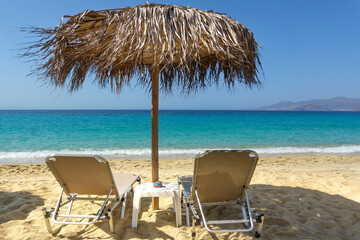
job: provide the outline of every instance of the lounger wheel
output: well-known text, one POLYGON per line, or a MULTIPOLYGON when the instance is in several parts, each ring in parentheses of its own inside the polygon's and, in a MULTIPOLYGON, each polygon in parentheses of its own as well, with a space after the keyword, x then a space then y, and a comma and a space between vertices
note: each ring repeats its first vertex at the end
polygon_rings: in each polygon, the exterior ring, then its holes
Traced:
POLYGON ((255 238, 260 238, 261 237, 260 232, 259 234, 256 230, 255 234, 255 238))

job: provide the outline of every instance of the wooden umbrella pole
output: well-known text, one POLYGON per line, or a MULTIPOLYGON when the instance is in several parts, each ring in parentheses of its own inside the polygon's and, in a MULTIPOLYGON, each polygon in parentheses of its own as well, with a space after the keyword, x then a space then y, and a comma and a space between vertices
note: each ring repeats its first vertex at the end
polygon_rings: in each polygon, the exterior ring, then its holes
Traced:
MULTIPOLYGON (((153 69, 152 74, 152 105, 151 112, 152 128, 151 126, 152 132, 152 182, 155 182, 159 180, 158 154, 158 114, 159 92, 159 66, 155 66, 153 69)), ((158 210, 159 208, 159 198, 157 197, 153 197, 152 200, 152 206, 153 210, 158 210)))

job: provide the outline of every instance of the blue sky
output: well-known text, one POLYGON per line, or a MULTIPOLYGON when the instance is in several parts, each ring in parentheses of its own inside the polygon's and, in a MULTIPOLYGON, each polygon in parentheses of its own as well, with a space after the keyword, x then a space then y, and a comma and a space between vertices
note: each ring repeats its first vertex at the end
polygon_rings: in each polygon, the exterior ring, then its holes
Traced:
MULTIPOLYGON (((339 96, 354 98, 360 98, 360 1, 354 0, 333 1, 245 0, 204 1, 195 0, 193 1, 155 1, 159 3, 164 3, 194 7, 203 10, 212 10, 229 15, 252 30, 258 43, 264 47, 260 51, 265 77, 261 77, 263 88, 250 90, 240 85, 235 92, 230 93, 221 86, 209 88, 187 97, 182 96, 176 91, 170 95, 160 95, 160 109, 245 109, 259 107, 287 100, 294 101, 329 98, 339 96)), ((96 10, 140 5, 146 1, 74 0, 49 1, 41 0, 14 0, 1 2, 0 13, 0 109, 150 109, 151 96, 141 87, 125 88, 118 96, 107 89, 101 89, 89 79, 82 89, 70 95, 65 89, 52 89, 42 84, 32 76, 27 76, 31 69, 31 64, 16 57, 22 44, 29 41, 28 35, 20 31, 21 27, 33 26, 42 27, 55 27, 63 15, 73 15, 88 9, 96 10)))

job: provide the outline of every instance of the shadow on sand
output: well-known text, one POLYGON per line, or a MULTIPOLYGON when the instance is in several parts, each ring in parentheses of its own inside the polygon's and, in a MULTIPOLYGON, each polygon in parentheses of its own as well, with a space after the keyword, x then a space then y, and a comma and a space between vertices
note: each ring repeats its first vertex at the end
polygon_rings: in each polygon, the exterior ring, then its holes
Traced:
POLYGON ((0 191, 0 224, 13 220, 21 220, 26 219, 29 213, 38 207, 44 205, 44 200, 38 196, 32 194, 28 192, 8 192, 0 191))
MULTIPOLYGON (((360 203, 343 197, 305 188, 255 184, 249 186, 249 195, 251 206, 258 211, 265 214, 265 221, 261 239, 357 239, 360 234, 360 203)), ((189 239, 192 228, 185 226, 185 216, 183 216, 183 226, 175 228, 175 216, 170 205, 163 211, 149 212, 151 199, 143 198, 139 218, 143 215, 147 220, 139 220, 138 229, 131 229, 132 201, 130 197, 127 207, 125 220, 120 220, 121 206, 115 210, 115 234, 110 233, 108 220, 101 221, 92 226, 84 227, 78 231, 74 231, 69 227, 65 227, 57 237, 66 237, 70 239, 86 238, 123 239, 189 239), (100 230, 108 234, 103 235, 97 231, 100 230)), ((0 192, 0 223, 14 220, 25 219, 31 211, 44 204, 43 199, 26 192, 0 192)), ((197 239, 253 239, 253 235, 249 233, 231 233, 211 234, 207 232, 203 226, 196 226, 197 239)), ((209 217, 229 218, 236 216, 242 212, 238 206, 226 206, 224 207, 213 207, 208 209, 209 217), (220 217, 216 214, 221 212, 220 217), (219 208, 222 211, 215 211, 219 208)))
MULTIPOLYGON (((265 213, 265 218, 264 227, 261 239, 356 239, 360 234, 360 203, 350 200, 339 195, 331 195, 323 192, 303 188, 255 184, 249 186, 249 195, 251 202, 251 206, 261 213, 265 213)), ((148 211, 151 203, 151 199, 144 198, 142 201, 140 217, 145 213, 147 220, 139 220, 138 229, 131 228, 131 217, 132 211, 131 199, 128 203, 125 221, 116 220, 115 225, 116 234, 110 234, 108 225, 107 221, 97 223, 96 226, 109 234, 113 239, 189 239, 191 230, 190 227, 185 226, 185 216, 183 216, 183 224, 180 228, 176 229, 175 224, 175 215, 170 207, 162 211, 152 213, 148 211), (171 236, 160 229, 165 226, 172 226, 173 228, 171 236), (173 237, 174 231, 178 233, 173 237), (154 220, 148 220, 149 217, 154 220)), ((207 232, 203 226, 197 226, 196 230, 197 239, 251 239, 255 236, 249 233, 231 233, 211 234, 207 232)), ((219 219, 231 217, 235 217, 242 212, 237 206, 224 206, 220 207, 210 207, 208 211, 210 218, 214 217, 219 219), (222 213, 218 217, 218 212, 222 213)), ((91 230, 88 232, 78 232, 74 237, 86 237, 91 234, 91 230)), ((120 216, 120 207, 117 212, 114 216, 120 216)))
MULTIPOLYGON (((137 229, 131 227, 132 219, 132 197, 128 197, 124 221, 120 219, 122 207, 119 205, 114 211, 114 227, 115 233, 110 233, 109 222, 106 220, 101 220, 92 225, 87 226, 81 225, 76 232, 68 226, 64 226, 63 228, 56 236, 60 238, 75 239, 156 239, 173 239, 175 238, 158 229, 161 226, 173 224, 175 229, 175 214, 171 208, 164 211, 160 211, 155 213, 149 213, 156 216, 156 223, 140 220, 137 229), (104 235, 98 232, 98 229, 107 234, 104 235), (166 215, 165 220, 162 216, 166 215)), ((139 218, 141 218, 142 214, 146 214, 151 204, 151 198, 143 198, 141 204, 141 211, 139 214, 139 218)), ((91 221, 92 219, 87 220, 91 221)))
MULTIPOLYGON (((331 195, 323 192, 297 187, 293 187, 277 186, 256 184, 249 187, 250 206, 260 212, 265 214, 265 221, 262 235, 262 239, 357 239, 360 235, 360 203, 343 197, 339 195, 331 195)), ((236 233, 216 234, 204 233, 205 228, 201 227, 197 229, 197 235, 202 237, 198 239, 243 239, 252 238, 253 235, 246 233, 236 233)), ((234 207, 229 206, 222 210, 220 217, 226 217, 230 215, 235 211, 234 207)), ((215 212, 214 209, 210 209, 210 212, 215 212)))

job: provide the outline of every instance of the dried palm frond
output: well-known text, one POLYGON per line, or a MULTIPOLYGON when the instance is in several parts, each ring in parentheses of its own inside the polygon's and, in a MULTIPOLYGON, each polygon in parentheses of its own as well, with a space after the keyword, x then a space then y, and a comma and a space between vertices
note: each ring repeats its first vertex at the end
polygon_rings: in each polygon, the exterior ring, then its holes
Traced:
POLYGON ((123 85, 128 83, 132 77, 136 77, 139 84, 150 86, 151 72, 154 66, 159 66, 161 89, 169 93, 174 86, 180 87, 186 94, 213 84, 218 84, 221 77, 230 90, 238 83, 243 83, 248 86, 260 84, 257 74, 260 66, 258 46, 251 31, 236 21, 224 15, 210 11, 203 11, 186 7, 154 4, 147 4, 134 7, 129 7, 116 10, 108 10, 96 11, 88 10, 73 16, 69 16, 66 22, 52 29, 31 28, 30 32, 39 35, 40 39, 26 50, 23 56, 32 57, 40 66, 36 69, 39 76, 48 80, 55 86, 62 87, 67 85, 70 91, 77 90, 83 83, 88 74, 93 75, 95 81, 104 87, 110 85, 113 90, 120 91, 123 85))

